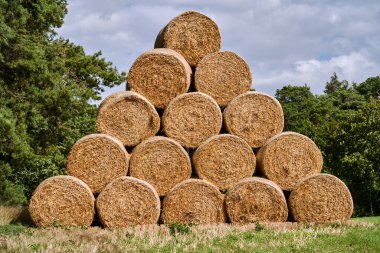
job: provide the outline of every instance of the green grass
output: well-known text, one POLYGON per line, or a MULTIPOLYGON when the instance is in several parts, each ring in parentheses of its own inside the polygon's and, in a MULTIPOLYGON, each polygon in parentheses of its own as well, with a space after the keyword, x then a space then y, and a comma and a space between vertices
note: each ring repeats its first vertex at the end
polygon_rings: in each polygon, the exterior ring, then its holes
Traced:
POLYGON ((0 226, 0 252, 143 252, 340 252, 380 252, 380 217, 366 217, 364 218, 356 218, 348 224, 335 224, 317 225, 282 223, 278 224, 263 224, 259 223, 242 226, 221 225, 205 226, 188 226, 177 224, 165 226, 137 226, 125 229, 111 230, 96 228, 62 228, 58 227, 46 229, 41 229, 16 225, 10 225, 0 226))

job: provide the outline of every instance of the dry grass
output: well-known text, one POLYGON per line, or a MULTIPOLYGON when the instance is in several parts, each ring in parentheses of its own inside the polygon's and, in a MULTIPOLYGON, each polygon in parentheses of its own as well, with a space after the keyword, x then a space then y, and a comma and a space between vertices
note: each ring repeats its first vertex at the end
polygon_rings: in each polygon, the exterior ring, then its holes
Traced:
POLYGON ((19 217, 23 210, 23 207, 1 206, 0 207, 0 225, 6 225, 11 223, 17 219, 19 217))
POLYGON ((198 226, 160 225, 144 225, 115 230, 103 229, 96 227, 86 229, 70 228, 28 229, 23 232, 5 235, 0 234, 0 252, 7 252, 341 252, 344 248, 344 252, 377 252, 375 239, 378 232, 379 224, 354 222, 353 221, 343 224, 333 224, 313 226, 305 224, 285 223, 267 223, 236 226, 227 224, 198 226), (367 240, 354 242, 363 231, 367 231, 367 240), (329 249, 329 244, 334 239, 336 250, 329 249), (339 243, 346 239, 350 247, 339 243))

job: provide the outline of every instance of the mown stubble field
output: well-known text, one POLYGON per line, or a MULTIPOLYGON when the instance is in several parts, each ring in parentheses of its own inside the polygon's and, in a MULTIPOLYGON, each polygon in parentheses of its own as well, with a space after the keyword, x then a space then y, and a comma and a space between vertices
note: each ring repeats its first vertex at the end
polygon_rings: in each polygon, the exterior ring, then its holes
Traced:
POLYGON ((126 229, 109 230, 98 227, 84 228, 73 227, 65 228, 58 225, 54 228, 42 229, 20 225, 8 225, 0 226, 0 252, 340 252, 380 252, 380 217, 368 217, 366 218, 356 218, 345 224, 332 224, 320 225, 285 223, 259 223, 241 226, 233 226, 228 224, 207 226, 187 226, 175 224, 169 226, 159 225, 130 227, 126 229))

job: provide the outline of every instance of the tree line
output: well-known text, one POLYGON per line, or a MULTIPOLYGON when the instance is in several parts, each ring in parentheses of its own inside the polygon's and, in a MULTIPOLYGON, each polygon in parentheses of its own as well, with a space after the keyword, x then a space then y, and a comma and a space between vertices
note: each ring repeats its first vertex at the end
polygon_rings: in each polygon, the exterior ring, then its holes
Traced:
MULTIPOLYGON (((65 164, 67 155, 72 145, 81 137, 94 131, 97 106, 88 102, 92 100, 98 100, 104 88, 119 85, 125 80, 126 73, 120 72, 98 52, 92 55, 87 55, 82 47, 58 36, 54 30, 63 24, 63 19, 67 12, 67 0, 0 0, 0 188, 0 205, 15 205, 26 204, 36 186, 47 177, 65 173, 65 164)), ((353 195, 356 216, 380 214, 380 76, 372 77, 359 84, 350 84, 344 80, 339 80, 335 72, 325 87, 324 95, 317 95, 312 93, 309 86, 296 86, 288 85, 277 91, 275 96, 282 104, 285 116, 285 130, 295 131, 307 135, 316 142, 324 156, 324 171, 336 175, 346 183, 353 195)))

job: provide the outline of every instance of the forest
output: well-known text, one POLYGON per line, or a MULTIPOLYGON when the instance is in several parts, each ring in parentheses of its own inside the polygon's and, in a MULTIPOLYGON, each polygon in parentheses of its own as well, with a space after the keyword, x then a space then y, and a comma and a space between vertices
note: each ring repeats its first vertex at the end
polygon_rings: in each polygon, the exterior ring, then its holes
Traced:
MULTIPOLYGON (((87 134, 95 132, 95 122, 97 111, 97 105, 91 102, 99 100, 104 89, 123 84, 127 73, 118 71, 112 63, 104 59, 100 51, 92 55, 87 55, 83 47, 58 36, 55 29, 63 25, 63 20, 67 12, 67 1, 63 0, 0 0, 0 188, 0 205, 26 205, 33 191, 42 180, 54 175, 65 174, 66 157, 75 141, 87 134)), ((345 80, 340 80, 336 73, 332 73, 330 81, 325 84, 324 94, 313 94, 308 85, 300 86, 289 84, 277 90, 275 96, 282 105, 285 117, 285 130, 298 132, 308 136, 318 145, 324 155, 324 166, 323 171, 337 176, 345 182, 353 195, 356 216, 380 215, 380 76, 368 77, 363 83, 350 83, 345 80)))

